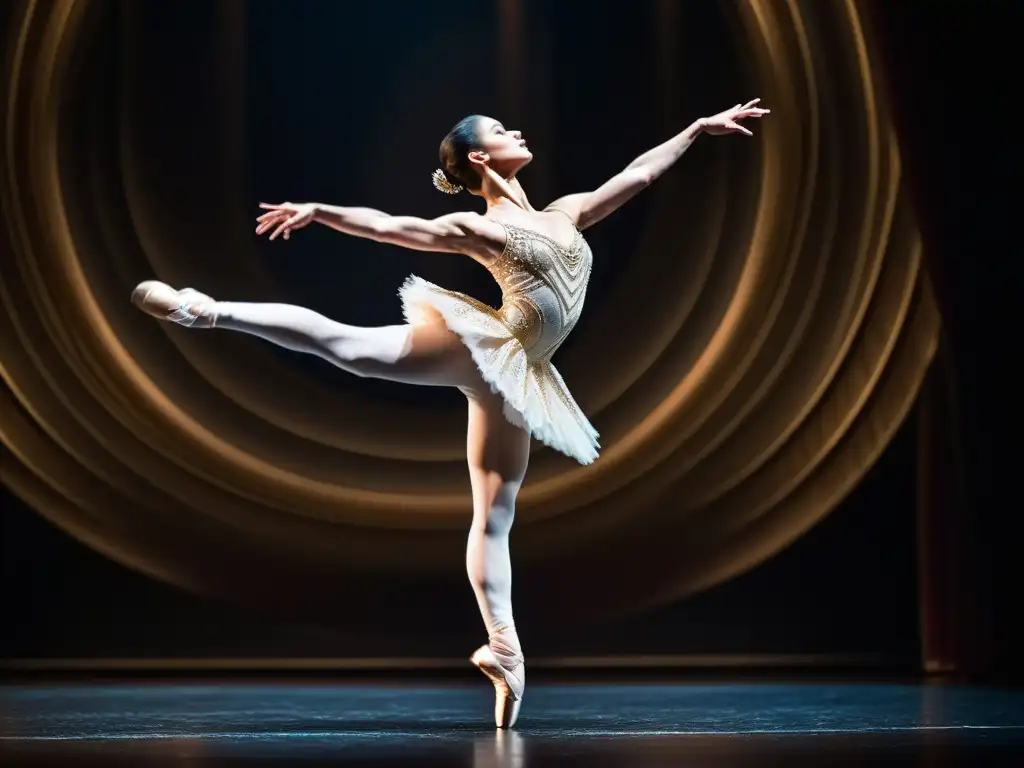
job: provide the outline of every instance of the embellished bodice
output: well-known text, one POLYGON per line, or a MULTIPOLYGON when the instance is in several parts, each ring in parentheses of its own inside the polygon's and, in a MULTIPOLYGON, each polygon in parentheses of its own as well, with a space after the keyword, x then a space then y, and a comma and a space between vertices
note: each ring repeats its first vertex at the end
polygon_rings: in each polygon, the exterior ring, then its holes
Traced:
POLYGON ((503 223, 506 233, 506 243, 502 254, 488 268, 502 290, 503 302, 499 314, 522 345, 530 362, 549 359, 568 336, 581 315, 593 260, 591 249, 577 228, 572 243, 567 247, 539 232, 503 223))
POLYGON ((501 288, 503 302, 499 310, 464 293, 449 291, 411 274, 399 291, 405 318, 411 324, 435 322, 440 314, 450 331, 460 336, 484 382, 504 399, 503 413, 510 422, 525 429, 535 438, 586 465, 598 459, 598 433, 579 406, 550 358, 568 337, 581 315, 594 260, 589 246, 575 225, 572 243, 566 246, 537 231, 501 222, 507 237, 502 254, 487 267, 501 288))

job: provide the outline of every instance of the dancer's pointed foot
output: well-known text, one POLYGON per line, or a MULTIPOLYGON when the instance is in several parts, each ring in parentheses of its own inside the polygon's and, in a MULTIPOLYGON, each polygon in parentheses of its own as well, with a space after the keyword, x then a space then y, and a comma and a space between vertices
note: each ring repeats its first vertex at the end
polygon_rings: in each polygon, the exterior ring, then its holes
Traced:
POLYGON ((145 312, 159 319, 176 323, 189 327, 211 328, 216 324, 216 302, 209 296, 191 288, 186 288, 179 291, 160 281, 152 280, 140 283, 134 290, 131 297, 132 303, 145 312))
POLYGON ((489 645, 483 645, 471 657, 470 661, 486 676, 490 679, 495 688, 495 723, 498 728, 511 728, 517 721, 525 689, 525 661, 521 654, 509 661, 501 662, 489 645))

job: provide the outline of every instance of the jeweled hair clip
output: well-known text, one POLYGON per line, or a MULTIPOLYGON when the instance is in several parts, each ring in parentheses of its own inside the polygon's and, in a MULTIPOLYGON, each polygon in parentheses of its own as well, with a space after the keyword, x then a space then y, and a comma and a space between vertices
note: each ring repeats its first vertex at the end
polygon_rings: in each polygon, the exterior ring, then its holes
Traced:
POLYGON ((455 185, 450 182, 442 169, 439 168, 432 173, 432 180, 434 185, 438 190, 447 194, 456 194, 463 190, 463 186, 455 185))

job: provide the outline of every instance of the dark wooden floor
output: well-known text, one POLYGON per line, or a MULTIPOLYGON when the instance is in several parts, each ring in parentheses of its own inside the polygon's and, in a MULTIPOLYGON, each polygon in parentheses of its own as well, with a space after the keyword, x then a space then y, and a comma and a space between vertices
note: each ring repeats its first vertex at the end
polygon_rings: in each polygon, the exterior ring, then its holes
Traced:
POLYGON ((4 764, 179 765, 254 762, 287 765, 315 762, 429 766, 510 766, 695 765, 766 766, 901 764, 930 765, 1024 765, 1024 692, 931 685, 824 683, 570 683, 543 683, 530 686, 517 729, 497 732, 491 724, 491 692, 487 686, 432 682, 282 683, 226 681, 164 682, 22 683, 0 687, 0 751, 4 764))

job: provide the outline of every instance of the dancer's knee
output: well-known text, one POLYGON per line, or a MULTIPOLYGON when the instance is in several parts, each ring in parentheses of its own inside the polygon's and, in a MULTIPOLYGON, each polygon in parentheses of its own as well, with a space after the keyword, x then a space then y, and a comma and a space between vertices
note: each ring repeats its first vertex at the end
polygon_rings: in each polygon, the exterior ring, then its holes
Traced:
POLYGON ((508 536, 514 523, 514 509, 493 509, 488 517, 485 526, 485 534, 489 537, 496 538, 508 536))
POLYGON ((343 333, 338 333, 324 344, 324 350, 333 361, 354 375, 362 377, 380 377, 393 370, 398 362, 408 354, 410 346, 410 332, 408 326, 396 326, 373 328, 363 328, 346 326, 343 333))
POLYGON ((491 506, 474 517, 472 526, 488 538, 499 538, 508 536, 514 522, 514 508, 491 506))
POLYGON ((473 525, 481 530, 486 537, 498 537, 507 536, 514 522, 515 514, 515 502, 519 483, 499 482, 496 487, 488 488, 486 493, 482 494, 483 498, 478 498, 475 507, 473 525))

